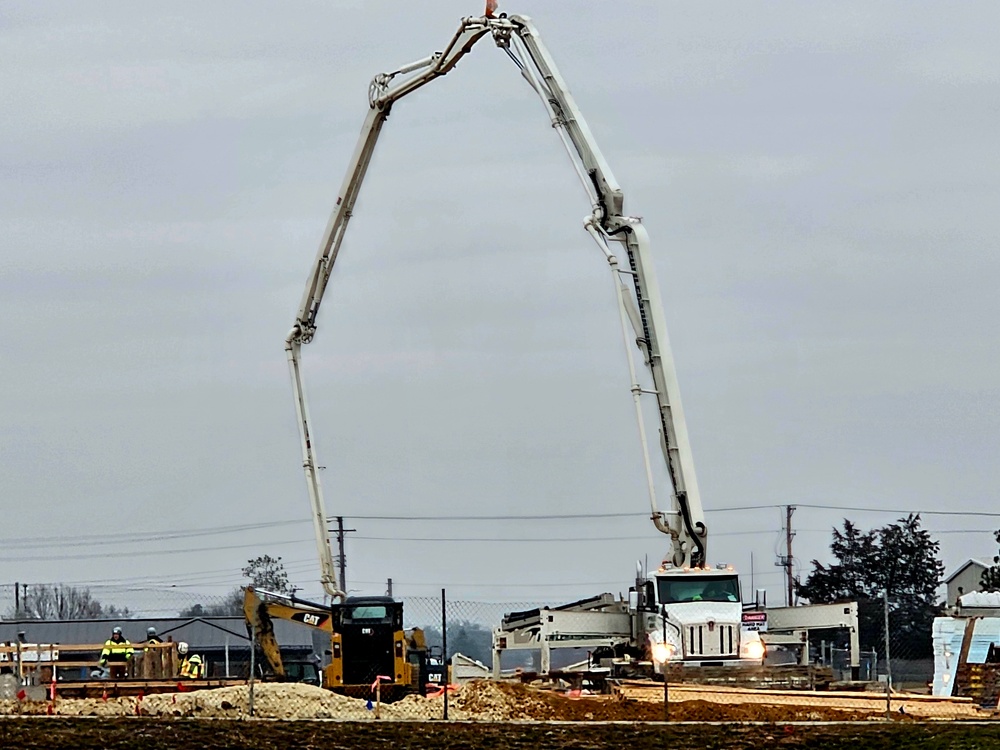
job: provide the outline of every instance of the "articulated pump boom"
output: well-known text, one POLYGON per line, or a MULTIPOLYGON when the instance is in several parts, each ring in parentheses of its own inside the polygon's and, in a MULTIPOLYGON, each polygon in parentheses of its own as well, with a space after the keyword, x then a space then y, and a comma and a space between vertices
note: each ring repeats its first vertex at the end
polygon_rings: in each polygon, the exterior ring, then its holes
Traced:
POLYGON ((301 347, 315 338, 319 309, 380 132, 395 102, 448 72, 487 34, 511 58, 544 105, 554 129, 558 132, 591 203, 591 212, 584 221, 585 228, 601 248, 612 271, 621 316, 645 465, 652 519, 656 528, 670 537, 672 547, 665 561, 679 567, 705 565, 707 534, 665 321, 649 248, 649 238, 639 218, 624 214, 624 196, 575 102, 531 20, 525 16, 466 17, 445 49, 394 71, 376 76, 369 87, 369 110, 317 254, 294 323, 285 341, 299 424, 303 462, 312 509, 322 584, 328 596, 342 600, 346 595, 338 585, 326 524, 326 515, 301 368, 301 347), (659 510, 644 426, 642 403, 644 395, 656 398, 661 448, 673 487, 671 510, 659 510), (651 379, 652 389, 639 385, 631 342, 638 348, 651 379), (616 243, 625 256, 624 265, 611 249, 616 243))

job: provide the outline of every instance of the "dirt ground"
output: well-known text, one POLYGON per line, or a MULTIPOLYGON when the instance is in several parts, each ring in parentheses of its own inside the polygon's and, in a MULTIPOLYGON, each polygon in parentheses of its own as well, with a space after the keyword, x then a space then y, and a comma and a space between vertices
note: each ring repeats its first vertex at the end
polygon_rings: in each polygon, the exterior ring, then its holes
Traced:
POLYGON ((114 750, 159 750, 213 747, 247 750, 325 749, 334 750, 379 747, 407 750, 438 748, 445 750, 538 750, 544 748, 592 750, 625 746, 637 750, 701 750, 746 750, 750 748, 865 750, 942 750, 946 748, 974 750, 1000 747, 1000 726, 949 724, 852 724, 808 726, 796 725, 701 725, 595 724, 584 727, 570 724, 374 723, 287 721, 231 721, 136 719, 70 719, 54 717, 0 718, 0 748, 67 750, 74 748, 110 748, 114 750))
MULTIPOLYGON (((516 684, 484 681, 467 685, 450 698, 449 716, 451 720, 498 722, 521 721, 661 721, 665 718, 660 689, 650 688, 635 691, 635 696, 590 696, 573 698, 516 684)), ((883 701, 848 699, 835 696, 818 697, 727 694, 686 688, 673 690, 666 718, 671 721, 786 722, 803 721, 853 721, 877 719, 884 715, 883 701)), ((0 701, 0 715, 41 715, 104 717, 146 716, 150 717, 238 719, 251 718, 248 687, 240 686, 190 692, 156 694, 143 698, 59 699, 55 703, 0 701)), ((344 721, 401 720, 425 721, 443 718, 443 699, 410 696, 394 704, 381 706, 378 717, 366 701, 345 697, 306 684, 268 684, 256 685, 253 717, 268 719, 330 719, 344 721)), ((990 714, 966 705, 966 713, 941 715, 948 718, 990 718, 990 714)), ((900 713, 894 710, 894 718, 905 719, 924 715, 913 709, 900 713)), ((955 706, 943 706, 948 712, 957 710, 955 706)))
MULTIPOLYGON (((509 721, 528 720, 557 721, 663 721, 665 717, 662 703, 603 696, 572 698, 511 683, 481 682, 467 686, 452 700, 461 718, 484 721, 509 721)), ((777 706, 758 704, 722 704, 701 700, 685 700, 669 704, 666 718, 670 721, 784 722, 791 721, 834 721, 867 720, 874 715, 870 711, 846 711, 814 706, 777 706)))
MULTIPOLYGON (((884 714, 886 704, 884 695, 875 693, 828 691, 817 692, 747 689, 720 686, 670 685, 670 701, 681 706, 691 703, 710 703, 730 709, 743 709, 752 713, 760 707, 770 707, 772 716, 780 716, 789 710, 799 715, 815 713, 824 719, 835 720, 849 714, 856 716, 884 714)), ((969 720, 990 719, 994 712, 980 709, 970 700, 935 698, 928 696, 896 693, 891 700, 891 712, 909 718, 932 719, 964 719, 969 720)), ((662 705, 662 685, 631 683, 625 683, 616 689, 622 697, 662 705)))
MULTIPOLYGON (((617 696, 570 697, 517 684, 482 681, 465 686, 450 698, 449 719, 456 721, 502 722, 521 721, 661 721, 665 719, 662 702, 630 699, 617 696)), ((251 719, 248 687, 240 686, 181 693, 163 693, 138 698, 80 699, 58 699, 55 703, 0 701, 0 715, 48 715, 110 718, 133 716, 175 718, 251 719)), ((317 719, 347 721, 425 721, 443 718, 443 699, 409 696, 396 703, 380 706, 378 717, 366 701, 344 696, 304 684, 270 684, 255 686, 253 717, 264 719, 317 719)), ((760 703, 721 703, 698 699, 671 702, 667 717, 671 721, 784 722, 797 721, 841 721, 880 718, 884 711, 840 710, 822 706, 769 705, 760 703)))

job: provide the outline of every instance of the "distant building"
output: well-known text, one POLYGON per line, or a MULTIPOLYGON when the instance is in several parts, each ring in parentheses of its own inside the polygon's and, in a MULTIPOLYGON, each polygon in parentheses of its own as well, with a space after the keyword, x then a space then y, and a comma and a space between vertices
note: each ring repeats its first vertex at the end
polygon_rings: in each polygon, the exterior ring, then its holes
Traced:
POLYGON ((979 591, 982 573, 992 565, 979 559, 969 559, 948 576, 945 580, 947 591, 946 605, 951 606, 956 606, 961 595, 979 591))
MULTIPOLYGON (((206 676, 216 678, 240 678, 249 675, 250 642, 243 617, 205 617, 193 618, 69 620, 34 620, 0 621, 0 643, 15 642, 21 632, 26 642, 44 644, 72 644, 101 646, 108 639, 114 626, 122 626, 125 637, 136 647, 145 640, 148 627, 154 627, 163 641, 185 642, 189 644, 189 652, 201 655, 206 665, 206 676)), ((273 623, 276 637, 286 658, 323 657, 330 638, 318 630, 276 619, 273 623)), ((62 679, 86 679, 88 670, 78 668, 74 671, 59 669, 62 679)), ((78 653, 66 658, 83 662, 82 655, 78 653)), ((95 667, 99 658, 99 648, 92 655, 95 667)))

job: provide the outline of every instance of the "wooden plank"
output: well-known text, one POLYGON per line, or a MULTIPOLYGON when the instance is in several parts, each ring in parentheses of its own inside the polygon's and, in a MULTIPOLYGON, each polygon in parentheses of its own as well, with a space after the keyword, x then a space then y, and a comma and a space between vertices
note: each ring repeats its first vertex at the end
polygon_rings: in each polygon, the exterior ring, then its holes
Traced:
MULTIPOLYGON (((784 696, 810 695, 820 699, 841 697, 854 698, 875 698, 884 701, 884 693, 876 693, 861 691, 807 691, 746 688, 716 685, 696 685, 689 683, 669 683, 669 690, 695 690, 734 694, 784 696)), ((971 699, 958 697, 934 696, 921 694, 893 693, 894 701, 897 696, 910 701, 971 703, 971 699)), ((624 680, 618 684, 624 687, 658 691, 662 694, 662 683, 624 680)))
MULTIPOLYGON (((724 704, 748 704, 782 706, 805 708, 830 708, 848 711, 864 711, 879 715, 885 711, 885 696, 877 693, 840 693, 797 691, 777 691, 670 684, 669 689, 669 700, 674 702, 697 701, 724 704)), ((928 700, 929 696, 905 695, 892 695, 891 702, 892 710, 915 716, 930 718, 981 718, 985 716, 971 700, 939 698, 928 700)), ((657 683, 648 683, 643 686, 634 683, 617 687, 618 694, 623 698, 658 703, 663 701, 663 686, 657 683)))
MULTIPOLYGON (((105 648, 105 642, 97 644, 84 644, 48 643, 12 645, 13 646, 0 645, 0 654, 34 653, 38 651, 48 651, 53 650, 71 652, 78 652, 83 651, 88 652, 95 651, 99 652, 105 648)), ((148 649, 155 650, 166 650, 173 649, 177 644, 170 641, 156 644, 149 644, 142 642, 128 644, 136 651, 148 649)))

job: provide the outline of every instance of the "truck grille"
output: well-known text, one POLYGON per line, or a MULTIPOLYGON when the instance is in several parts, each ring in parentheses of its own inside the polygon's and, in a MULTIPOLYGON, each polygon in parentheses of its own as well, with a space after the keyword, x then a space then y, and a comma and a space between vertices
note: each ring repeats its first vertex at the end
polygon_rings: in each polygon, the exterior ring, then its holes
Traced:
POLYGON ((686 657, 708 657, 735 656, 738 643, 734 625, 718 624, 706 624, 690 625, 686 628, 687 641, 686 646, 686 657))

